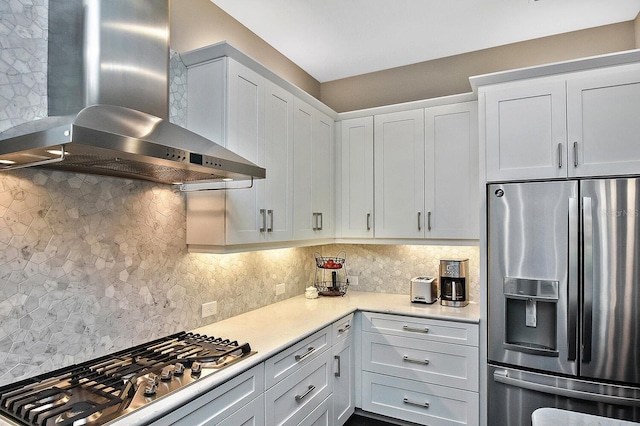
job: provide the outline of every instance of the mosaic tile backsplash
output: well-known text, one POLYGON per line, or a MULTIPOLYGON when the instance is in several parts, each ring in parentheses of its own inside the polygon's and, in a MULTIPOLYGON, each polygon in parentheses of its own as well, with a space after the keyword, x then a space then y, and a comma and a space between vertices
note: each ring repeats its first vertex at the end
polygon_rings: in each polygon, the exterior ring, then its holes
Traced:
MULTIPOLYGON (((471 270, 471 300, 478 300, 478 247, 336 245, 219 255, 188 253, 185 246, 185 198, 176 188, 146 182, 36 169, 25 170, 0 173, 0 385, 83 361, 182 330, 188 330, 300 294, 314 281, 314 251, 331 257, 341 250, 346 250, 348 273, 359 277, 359 285, 352 290, 398 293, 408 293, 410 277, 426 274, 437 275, 438 259, 448 257, 469 257, 471 270), (201 303, 218 301, 218 315, 201 319, 201 303), (286 293, 275 297, 275 284, 286 283, 286 293)), ((0 131, 21 123, 46 116, 47 0, 0 0, 0 131)), ((186 119, 186 71, 179 57, 172 52, 170 64, 170 120, 184 126, 186 119)))

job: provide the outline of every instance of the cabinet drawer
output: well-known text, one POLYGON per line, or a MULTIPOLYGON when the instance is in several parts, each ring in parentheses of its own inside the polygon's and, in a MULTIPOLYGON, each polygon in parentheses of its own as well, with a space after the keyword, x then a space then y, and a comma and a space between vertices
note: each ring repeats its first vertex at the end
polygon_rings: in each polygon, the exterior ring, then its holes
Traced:
POLYGON ((227 417, 263 393, 264 389, 264 366, 262 363, 224 383, 189 403, 166 415, 151 424, 155 426, 168 425, 182 425, 189 426, 203 424, 214 424, 227 417))
POLYGON ((236 426, 240 425, 245 426, 263 426, 265 422, 264 394, 260 396, 243 407, 236 412, 219 423, 218 426, 236 426))
POLYGON ((333 406, 332 402, 333 396, 330 396, 321 403, 304 419, 299 424, 299 426, 334 426, 333 406))
POLYGON ((373 373, 363 371, 363 395, 362 406, 363 410, 403 420, 431 426, 472 425, 479 425, 479 398, 478 393, 461 390, 373 373))
POLYGON ((353 331, 354 323, 353 325, 354 318, 354 314, 350 314, 333 323, 332 329, 333 341, 333 345, 344 339, 352 335, 353 331))
POLYGON ((266 419, 266 425, 297 425, 318 406, 318 404, 331 394, 331 350, 326 350, 297 370, 276 384, 265 393, 266 419))
POLYGON ((362 368, 369 371, 433 383, 473 391, 478 391, 479 369, 479 353, 477 347, 450 344, 396 336, 371 333, 362 333, 362 368))
POLYGON ((328 326, 323 329, 304 339, 277 354, 265 361, 265 383, 267 389, 280 381, 321 354, 323 351, 331 346, 331 326, 328 326))
POLYGON ((460 344, 474 346, 478 346, 479 342, 478 324, 466 323, 451 321, 383 314, 367 312, 364 312, 362 316, 362 331, 395 335, 405 337, 409 337, 448 343, 460 344))

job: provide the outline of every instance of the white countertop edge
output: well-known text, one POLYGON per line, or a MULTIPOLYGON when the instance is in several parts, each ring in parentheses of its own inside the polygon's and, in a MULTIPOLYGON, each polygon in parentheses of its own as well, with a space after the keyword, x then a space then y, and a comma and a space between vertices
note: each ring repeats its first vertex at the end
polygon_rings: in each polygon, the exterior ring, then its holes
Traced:
POLYGON ((599 416, 566 410, 548 407, 536 409, 532 414, 532 426, 553 426, 557 425, 574 426, 625 426, 640 425, 640 423, 599 416))
POLYGON ((257 353, 228 367, 194 382, 165 398, 161 398, 153 403, 106 424, 119 425, 145 424, 162 417, 164 413, 169 412, 193 400, 229 380, 257 365, 274 355, 342 318, 357 311, 382 313, 479 324, 479 306, 473 303, 463 308, 444 307, 437 302, 431 305, 411 303, 408 295, 349 291, 344 297, 321 297, 317 299, 305 299, 303 295, 294 297, 233 317, 201 327, 192 331, 197 333, 235 338, 243 335, 242 342, 248 342, 257 353), (264 327, 256 327, 249 324, 264 324, 270 321, 288 321, 289 326, 281 334, 275 332, 265 339, 263 331, 264 327), (297 323, 302 319, 306 320, 304 324, 297 323), (316 313, 315 319, 311 314, 316 313))

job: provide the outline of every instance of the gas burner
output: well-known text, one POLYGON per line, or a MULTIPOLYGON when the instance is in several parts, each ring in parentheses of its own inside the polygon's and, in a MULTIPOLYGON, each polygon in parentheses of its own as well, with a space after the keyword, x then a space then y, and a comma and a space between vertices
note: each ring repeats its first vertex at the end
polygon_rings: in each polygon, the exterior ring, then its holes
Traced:
POLYGON ((182 332, 161 339, 80 364, 5 386, 0 389, 0 419, 3 414, 21 425, 64 426, 99 426, 137 409, 244 358, 253 354, 248 343, 240 344, 236 341, 197 334, 182 332))
POLYGON ((82 426, 96 421, 102 415, 102 411, 96 411, 96 406, 88 402, 84 401, 73 404, 71 408, 58 416, 55 420, 55 424, 71 424, 74 426, 82 426))

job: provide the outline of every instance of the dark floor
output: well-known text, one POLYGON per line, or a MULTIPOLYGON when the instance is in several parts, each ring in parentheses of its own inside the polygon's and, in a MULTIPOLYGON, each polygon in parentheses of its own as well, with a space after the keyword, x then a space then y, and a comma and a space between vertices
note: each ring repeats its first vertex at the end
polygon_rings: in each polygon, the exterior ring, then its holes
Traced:
POLYGON ((383 421, 370 418, 354 414, 349 419, 344 426, 395 426, 394 424, 383 421))

